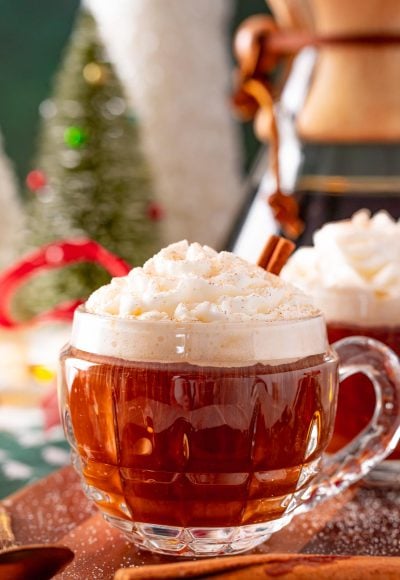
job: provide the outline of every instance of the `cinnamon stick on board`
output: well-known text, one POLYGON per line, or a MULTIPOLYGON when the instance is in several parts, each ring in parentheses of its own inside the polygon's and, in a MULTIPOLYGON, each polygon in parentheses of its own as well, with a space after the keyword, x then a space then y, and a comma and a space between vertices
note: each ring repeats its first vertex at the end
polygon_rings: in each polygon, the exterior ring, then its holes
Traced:
POLYGON ((273 274, 278 275, 295 248, 295 243, 277 235, 271 235, 266 244, 258 260, 258 265, 273 274))
POLYGON ((262 555, 234 556, 186 562, 145 566, 118 570, 114 576, 115 580, 174 580, 178 578, 209 578, 221 580, 269 580, 320 580, 400 580, 400 557, 339 556, 323 555, 289 554, 266 554, 262 555))

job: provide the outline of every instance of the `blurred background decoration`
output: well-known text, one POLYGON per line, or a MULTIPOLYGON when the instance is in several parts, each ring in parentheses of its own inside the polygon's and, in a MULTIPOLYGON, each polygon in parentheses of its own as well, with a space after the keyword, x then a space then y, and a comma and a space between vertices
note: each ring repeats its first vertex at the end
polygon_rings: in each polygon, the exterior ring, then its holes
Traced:
POLYGON ((17 257, 21 236, 24 226, 24 212, 21 199, 18 193, 18 185, 12 164, 3 151, 3 141, 0 133, 0 204, 3 209, 0 220, 0 271, 7 266, 17 257))
MULTIPOLYGON (((231 114, 229 104, 232 69, 231 45, 233 30, 246 15, 265 9, 263 0, 207 0, 203 2, 173 0, 167 5, 160 0, 151 2, 118 0, 112 4, 94 0, 89 0, 84 4, 94 12, 106 51, 122 81, 125 94, 137 121, 154 184, 154 192, 164 218, 159 225, 162 244, 186 236, 221 248, 242 202, 242 169, 250 166, 258 145, 249 124, 243 131, 231 114)), ((55 75, 63 65, 65 50, 76 23, 80 3, 75 0, 60 0, 56 5, 48 0, 35 7, 26 0, 15 2, 4 2, 0 30, 0 76, 3 88, 0 100, 0 126, 4 134, 6 153, 13 162, 20 185, 21 195, 31 198, 31 192, 22 186, 29 172, 38 169, 42 116, 51 115, 51 100, 56 89, 55 75)))
MULTIPOLYGON (((142 263, 159 248, 178 239, 188 238, 223 249, 248 196, 248 187, 243 178, 260 146, 253 135, 251 125, 237 123, 230 105, 232 78, 232 36, 239 22, 254 11, 266 10, 264 0, 206 0, 202 2, 173 0, 167 4, 161 0, 116 0, 111 4, 101 0, 61 1, 56 6, 48 0, 35 8, 26 0, 11 3, 5 2, 0 29, 0 55, 0 76, 3 88, 0 104, 0 127, 4 132, 5 149, 14 166, 16 178, 11 174, 8 182, 15 182, 7 229, 8 246, 21 253, 58 238, 84 236, 96 240, 134 265, 142 263), (22 201, 25 227, 11 219, 22 201)), ((104 272, 92 265, 69 266, 64 273, 47 273, 22 289, 14 306, 23 320, 62 299, 87 295, 107 279, 104 272)))
POLYGON ((162 224, 164 244, 187 237, 217 247, 222 247, 241 202, 240 175, 240 153, 238 137, 229 105, 229 95, 232 70, 228 32, 233 16, 234 2, 223 0, 203 0, 199 2, 176 0, 116 0, 111 3, 100 0, 87 0, 98 22, 100 32, 111 58, 124 83, 129 101, 138 113, 142 128, 145 147, 152 165, 157 196, 165 211, 165 220, 162 224))
MULTIPOLYGON (((95 20, 88 12, 82 10, 76 19, 75 27, 56 77, 52 96, 40 104, 41 123, 34 169, 27 174, 27 192, 26 246, 32 249, 58 239, 85 237, 96 241, 134 266, 140 265, 159 248, 161 242, 159 228, 163 210, 155 200, 151 172, 144 153, 137 119, 128 107, 120 83, 107 59, 104 49, 98 37, 95 20)), ((109 276, 104 270, 89 263, 81 263, 40 277, 23 289, 17 305, 21 315, 29 317, 63 301, 88 295, 94 289, 108 282, 109 276)))

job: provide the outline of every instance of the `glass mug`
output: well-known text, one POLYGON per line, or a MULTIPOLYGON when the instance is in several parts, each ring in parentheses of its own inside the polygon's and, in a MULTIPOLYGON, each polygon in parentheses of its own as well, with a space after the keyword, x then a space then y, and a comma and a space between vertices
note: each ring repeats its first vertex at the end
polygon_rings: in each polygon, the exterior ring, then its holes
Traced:
MULTIPOLYGON (((367 295, 364 291, 351 290, 353 299, 349 300, 349 291, 336 289, 328 290, 321 290, 315 296, 315 301, 323 311, 327 320, 328 339, 330 343, 351 336, 366 336, 381 341, 389 347, 400 357, 400 298, 376 299, 372 293, 367 295)), ((365 428, 374 412, 375 404, 375 390, 370 380, 361 374, 356 374, 347 380, 339 391, 337 412, 334 433, 327 451, 334 452, 346 445, 355 435, 365 428)), ((400 485, 400 445, 396 446, 385 461, 379 464, 368 477, 368 481, 377 485, 400 485)))
POLYGON ((187 323, 126 320, 86 313, 82 307, 75 312, 71 342, 61 354, 60 401, 65 432, 73 450, 74 465, 82 477, 85 493, 95 502, 107 521, 121 530, 138 546, 156 552, 181 556, 206 556, 241 552, 251 549, 290 522, 293 516, 342 491, 363 476, 388 454, 400 437, 400 363, 390 349, 375 340, 359 337, 345 339, 329 347, 322 315, 296 321, 187 323), (376 409, 368 427, 343 450, 329 457, 324 454, 333 432, 339 380, 361 371, 372 380, 376 393, 376 409))

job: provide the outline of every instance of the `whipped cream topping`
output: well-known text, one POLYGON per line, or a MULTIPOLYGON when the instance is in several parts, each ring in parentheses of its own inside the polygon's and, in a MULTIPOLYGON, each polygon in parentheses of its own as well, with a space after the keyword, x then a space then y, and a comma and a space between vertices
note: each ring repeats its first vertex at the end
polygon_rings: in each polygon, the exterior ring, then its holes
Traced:
POLYGON ((327 224, 314 234, 314 246, 301 248, 295 252, 284 268, 281 275, 283 279, 296 285, 304 291, 314 296, 316 304, 322 309, 328 320, 368 323, 373 325, 384 324, 396 324, 400 322, 400 221, 395 221, 390 215, 383 211, 371 216, 368 210, 360 210, 350 219, 327 224))
POLYGON ((217 252, 209 247, 194 243, 190 244, 186 241, 180 241, 162 250, 141 267, 134 268, 127 276, 113 279, 111 283, 95 291, 86 302, 85 308, 87 312, 112 316, 123 319, 152 320, 207 323, 217 321, 241 322, 251 320, 265 321, 288 320, 297 320, 317 315, 318 311, 304 294, 290 284, 229 252, 217 252))

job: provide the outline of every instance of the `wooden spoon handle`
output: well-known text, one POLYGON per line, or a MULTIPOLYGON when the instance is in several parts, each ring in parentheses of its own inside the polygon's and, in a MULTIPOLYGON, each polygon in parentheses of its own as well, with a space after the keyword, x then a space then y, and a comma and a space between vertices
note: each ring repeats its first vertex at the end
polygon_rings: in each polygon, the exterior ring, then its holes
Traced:
POLYGON ((35 545, 30 545, 20 546, 5 550, 0 553, 0 578, 6 580, 23 580, 27 579, 44 580, 50 580, 56 574, 65 568, 74 559, 74 554, 71 549, 65 546, 54 544, 39 544, 35 545))
POLYGON ((15 538, 12 530, 11 523, 11 519, 9 515, 5 509, 0 505, 0 551, 7 549, 15 545, 15 538))
POLYGON ((220 580, 245 580, 249 578, 253 580, 265 580, 269 579, 290 580, 326 579, 335 580, 400 580, 400 557, 337 556, 292 554, 269 554, 261 555, 237 556, 167 564, 145 566, 118 570, 115 575, 115 580, 170 580, 178 578, 216 578, 220 580))

